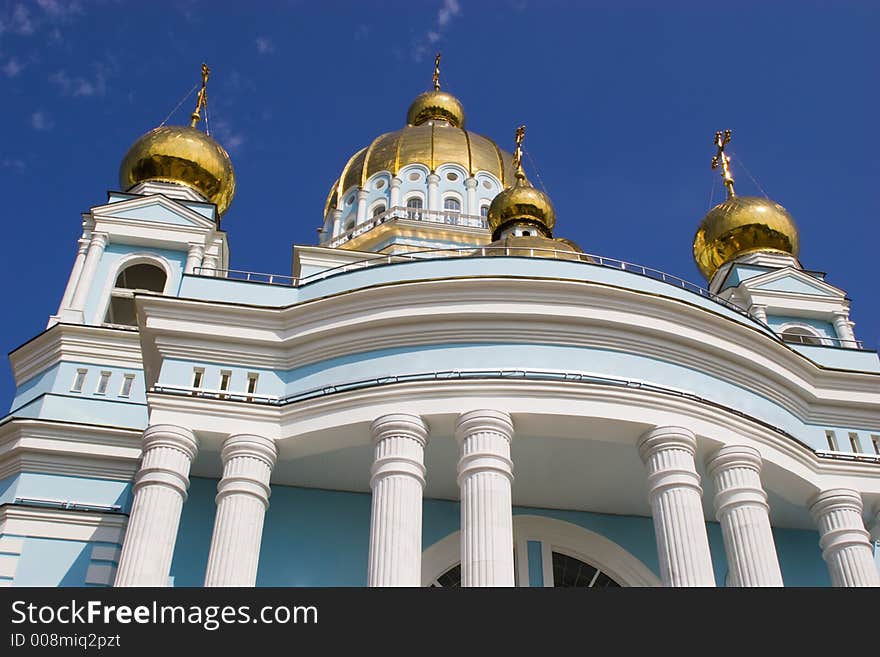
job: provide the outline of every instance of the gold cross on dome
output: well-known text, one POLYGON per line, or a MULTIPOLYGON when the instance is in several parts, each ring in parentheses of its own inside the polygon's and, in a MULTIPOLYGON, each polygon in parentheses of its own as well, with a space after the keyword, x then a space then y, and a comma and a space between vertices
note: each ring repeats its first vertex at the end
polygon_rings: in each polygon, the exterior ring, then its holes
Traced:
POLYGON ((202 85, 197 97, 197 101, 196 106, 191 116, 191 127, 195 128, 201 118, 200 111, 205 108, 207 103, 206 88, 208 80, 210 74, 210 70, 206 63, 203 63, 201 68, 202 80, 202 85))
POLYGON ((518 176, 522 172, 522 161, 523 153, 522 146, 524 139, 525 129, 525 125, 520 125, 516 130, 515 142, 516 146, 513 156, 513 166, 518 176))
POLYGON ((727 190, 728 198, 732 198, 735 196, 734 187, 734 179, 730 170, 730 157, 725 152, 725 147, 731 142, 732 131, 728 129, 723 131, 716 131, 714 144, 717 148, 717 153, 712 160, 712 170, 720 168, 724 184, 727 190))
POLYGON ((441 54, 442 53, 438 52, 435 58, 435 63, 433 77, 433 82, 434 90, 436 91, 440 89, 440 64, 441 54))

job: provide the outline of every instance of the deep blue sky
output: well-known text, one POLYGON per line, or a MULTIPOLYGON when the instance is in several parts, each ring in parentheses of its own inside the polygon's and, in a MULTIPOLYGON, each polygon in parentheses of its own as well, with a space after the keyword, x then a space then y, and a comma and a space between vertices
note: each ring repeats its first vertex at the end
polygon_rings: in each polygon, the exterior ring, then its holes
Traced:
MULTIPOLYGON (((702 283, 690 253, 693 232, 721 188, 709 168, 714 130, 733 128, 734 169, 740 194, 758 193, 741 161, 770 196, 790 210, 800 227, 803 265, 823 271, 852 297, 856 334, 874 349, 880 341, 880 304, 877 299, 878 177, 876 130, 880 100, 877 49, 880 13, 877 3, 685 2, 583 2, 411 0, 407 2, 72 2, 68 0, 0 1, 0 176, 6 255, 2 262, 6 309, 0 329, 0 344, 7 352, 37 334, 56 310, 73 261, 82 212, 105 201, 107 189, 116 189, 119 162, 132 141, 161 122, 197 80, 203 59, 212 67, 208 106, 215 136, 231 151, 239 191, 222 224, 229 234, 233 268, 289 274, 292 243, 314 243, 327 190, 350 155, 378 134, 401 127, 411 98, 429 87, 434 51, 443 49, 443 87, 460 96, 471 128, 510 149, 515 125, 527 123, 526 166, 532 181, 542 180, 558 211, 557 235, 575 239, 587 252, 625 259, 702 283)), ((12 396, 12 376, 7 363, 0 373, 0 404, 12 396)), ((184 123, 192 105, 189 99, 170 122, 184 123)))

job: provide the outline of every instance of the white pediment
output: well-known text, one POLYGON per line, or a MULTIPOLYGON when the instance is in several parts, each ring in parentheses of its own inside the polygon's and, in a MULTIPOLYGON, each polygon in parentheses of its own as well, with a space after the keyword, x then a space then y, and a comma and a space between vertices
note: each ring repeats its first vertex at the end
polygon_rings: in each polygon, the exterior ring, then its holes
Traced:
POLYGON ((846 296, 843 291, 802 271, 789 268, 773 271, 743 281, 740 286, 752 292, 766 292, 828 297, 834 299, 842 299, 846 296))
POLYGON ((159 224, 212 229, 216 227, 215 223, 210 219, 198 213, 175 200, 159 194, 155 194, 116 202, 92 208, 92 213, 96 218, 109 219, 118 219, 148 223, 152 225, 159 224))

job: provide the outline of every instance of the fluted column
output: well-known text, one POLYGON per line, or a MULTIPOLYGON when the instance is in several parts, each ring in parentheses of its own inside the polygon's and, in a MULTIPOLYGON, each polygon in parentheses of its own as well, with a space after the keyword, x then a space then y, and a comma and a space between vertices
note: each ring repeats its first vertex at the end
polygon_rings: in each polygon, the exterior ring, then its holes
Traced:
POLYGON ((402 181, 399 177, 395 176, 391 178, 390 185, 390 194, 389 209, 390 209, 400 206, 400 193, 402 181))
POLYGON ((172 425, 152 425, 144 431, 142 463, 134 483, 134 497, 115 582, 115 586, 166 586, 175 545, 182 508, 187 495, 190 467, 199 447, 194 434, 187 429, 172 425))
POLYGON ((475 410, 459 416, 456 428, 456 437, 461 445, 461 454, 458 466, 458 481, 460 488, 462 586, 469 587, 487 586, 514 587, 513 537, 512 526, 512 496, 513 466, 510 456, 510 447, 513 434, 513 422, 507 413, 490 410, 475 410))
POLYGON ((219 258, 215 255, 206 253, 203 257, 202 266, 202 275, 218 277, 222 277, 222 273, 219 269, 219 258))
POLYGON ((70 303, 72 309, 80 311, 84 310, 85 304, 90 290, 99 264, 109 239, 106 233, 93 233, 83 265, 82 272, 78 281, 70 303))
POLYGON ((333 210, 332 217, 333 217, 332 224, 332 237, 338 237, 342 232, 342 216, 343 214, 341 209, 337 208, 333 210))
POLYGON ((371 472, 372 503, 368 571, 368 585, 372 587, 421 586, 422 521, 423 490, 425 483, 424 448, 428 439, 428 428, 419 416, 405 414, 393 414, 379 417, 371 426, 375 457, 371 472))
POLYGON ((359 189, 357 193, 357 216, 356 225, 359 225, 367 220, 367 202, 369 194, 368 190, 359 189))
POLYGON ((763 305, 756 304, 751 306, 750 311, 753 317, 762 322, 766 324, 767 322, 767 314, 766 310, 767 306, 763 305))
POLYGON ((852 587, 880 586, 880 575, 874 562, 872 546, 862 520, 862 500, 858 492, 847 489, 833 489, 819 493, 811 502, 810 510, 819 531, 823 557, 827 563, 833 586, 852 587))
POLYGON ((437 174, 432 172, 427 176, 428 192, 427 196, 428 210, 431 211, 439 211, 440 207, 439 186, 440 178, 437 174))
POLYGON ((852 328, 854 323, 849 320, 848 314, 844 313, 837 313, 833 315, 833 322, 838 338, 844 341, 843 346, 852 347, 856 347, 856 338, 852 328))
POLYGON ((277 459, 277 451, 274 441, 257 435, 240 434, 231 436, 223 443, 221 454, 224 468, 216 499, 217 508, 205 579, 205 586, 255 586, 265 514, 269 504, 270 490, 269 484, 271 473, 277 459))
POLYGON ((701 500, 702 490, 694 459, 696 441, 693 432, 681 427, 658 427, 641 436, 638 446, 640 455, 648 470, 648 490, 654 523, 662 581, 665 586, 676 587, 715 586, 711 556, 701 500))
POLYGON ((196 267, 201 267, 204 254, 204 245, 194 243, 189 245, 188 253, 184 271, 185 274, 192 274, 196 267))
POLYGON ((715 500, 716 516, 721 526, 730 575, 730 585, 735 587, 784 586, 769 517, 769 507, 760 477, 762 462, 759 451, 747 446, 729 446, 719 449, 707 463, 708 471, 714 482, 716 491, 715 500))

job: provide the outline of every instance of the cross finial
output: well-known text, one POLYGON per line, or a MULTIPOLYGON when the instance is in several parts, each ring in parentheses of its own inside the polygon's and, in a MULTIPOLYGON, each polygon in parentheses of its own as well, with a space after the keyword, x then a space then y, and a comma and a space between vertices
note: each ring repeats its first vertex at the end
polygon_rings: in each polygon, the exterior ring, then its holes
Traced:
POLYGON ((197 97, 196 106, 191 116, 191 127, 195 128, 201 118, 200 113, 201 110, 206 107, 207 103, 206 87, 210 73, 210 70, 206 63, 203 63, 201 68, 202 78, 202 85, 197 97))
POLYGON ((433 86, 435 91, 440 90, 440 64, 441 54, 442 53, 438 52, 435 58, 435 62, 433 76, 433 86))
POLYGON ((522 146, 524 140, 525 130, 525 125, 520 125, 516 130, 515 142, 516 146, 513 156, 513 164, 517 178, 525 178, 522 166, 523 151, 522 146))
POLYGON ((724 152, 725 146, 730 143, 732 132, 730 129, 722 131, 716 131, 714 143, 717 148, 717 153, 712 160, 712 170, 720 168, 724 184, 727 190, 728 198, 732 198, 735 196, 734 187, 734 179, 730 170, 730 157, 724 152))

